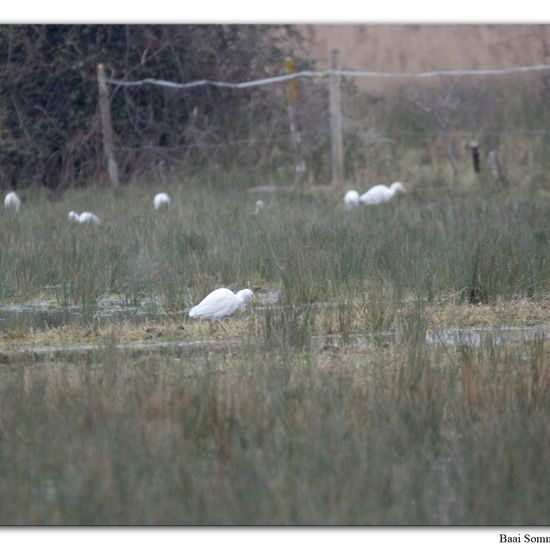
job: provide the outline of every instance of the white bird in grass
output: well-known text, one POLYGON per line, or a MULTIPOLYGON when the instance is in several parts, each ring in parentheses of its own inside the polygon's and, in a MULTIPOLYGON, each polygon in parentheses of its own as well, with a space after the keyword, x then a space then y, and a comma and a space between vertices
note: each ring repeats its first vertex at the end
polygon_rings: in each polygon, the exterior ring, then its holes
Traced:
POLYGON ((344 198, 344 202, 346 209, 351 209, 358 206, 359 204, 359 193, 355 190, 350 190, 345 194, 344 198))
POLYGON ((257 215, 264 209, 265 205, 264 201, 260 200, 257 200, 255 204, 255 207, 254 214, 257 215))
POLYGON ((382 184, 374 186, 359 197, 359 200, 366 205, 376 205, 390 201, 398 192, 405 193, 407 192, 401 182, 395 182, 389 187, 382 184))
POLYGON ((84 212, 80 214, 79 219, 79 223, 82 224, 98 225, 100 224, 100 220, 98 216, 90 212, 84 212))
POLYGON ((213 291, 204 298, 201 302, 190 309, 188 313, 191 318, 202 319, 206 319, 212 321, 220 321, 224 318, 232 314, 252 298, 253 294, 252 290, 247 288, 234 293, 230 289, 224 288, 220 288, 213 291))
POLYGON ((80 223, 78 224, 98 225, 100 224, 100 220, 98 216, 90 212, 84 212, 79 214, 71 210, 68 215, 68 219, 73 222, 80 223))
POLYGON ((74 211, 70 211, 68 215, 68 220, 72 222, 79 223, 79 214, 74 211))
POLYGON ((170 196, 166 193, 163 192, 156 194, 154 198, 154 206, 155 210, 158 210, 162 208, 166 208, 170 205, 171 201, 170 196))
POLYGON ((10 192, 5 195, 4 204, 5 208, 9 210, 13 210, 16 212, 20 211, 21 201, 18 195, 14 192, 10 192))

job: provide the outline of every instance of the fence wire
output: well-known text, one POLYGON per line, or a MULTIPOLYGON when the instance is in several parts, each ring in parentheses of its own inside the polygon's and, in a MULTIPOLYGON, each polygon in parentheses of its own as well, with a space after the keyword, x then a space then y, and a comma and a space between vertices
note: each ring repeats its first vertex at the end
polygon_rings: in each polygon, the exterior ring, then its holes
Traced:
POLYGON ((159 144, 155 136, 144 136, 142 141, 133 134, 126 144, 122 137, 113 149, 127 162, 148 162, 152 159, 164 158, 174 164, 232 162, 258 167, 298 163, 298 156, 306 160, 309 172, 315 171, 315 177, 325 179, 330 170, 330 157, 327 152, 332 142, 328 89, 323 82, 312 82, 334 75, 347 78, 422 80, 441 78, 435 82, 442 88, 427 89, 419 102, 418 96, 389 96, 390 103, 386 97, 371 93, 361 94, 353 86, 344 88, 344 100, 339 107, 342 111, 341 136, 347 140, 346 160, 348 171, 364 170, 365 165, 371 171, 386 169, 393 154, 392 145, 408 138, 424 147, 426 141, 445 133, 444 143, 436 154, 447 155, 454 167, 456 152, 463 142, 488 138, 492 148, 501 135, 507 134, 532 140, 550 134, 550 128, 544 126, 544 118, 510 119, 506 129, 501 126, 494 94, 477 87, 477 81, 467 80, 476 77, 504 77, 513 75, 542 74, 543 88, 550 77, 550 64, 487 69, 432 70, 421 72, 391 72, 332 69, 320 71, 307 70, 238 82, 209 79, 180 82, 154 78, 129 80, 106 77, 105 81, 128 100, 130 90, 157 88, 182 91, 209 87, 239 90, 252 90, 301 79, 310 80, 311 84, 304 84, 300 94, 309 99, 295 108, 292 121, 290 116, 291 106, 278 95, 250 99, 255 108, 245 112, 238 130, 230 126, 217 126, 198 111, 197 122, 193 122, 195 116, 194 103, 184 107, 193 114, 185 127, 184 142, 159 144), (395 112, 405 114, 407 127, 395 127, 395 112), (475 86, 473 95, 457 81, 445 80, 446 77, 466 80, 466 86, 475 86), (266 101, 261 110, 257 101, 266 101), (411 120, 421 120, 411 128, 411 120), (259 113, 267 118, 253 118, 259 113), (384 116, 390 115, 389 123, 384 116))
POLYGON ((508 75, 518 73, 545 71, 550 70, 550 65, 518 66, 509 68, 493 69, 440 70, 421 72, 391 72, 344 70, 306 71, 301 71, 283 75, 236 83, 203 79, 186 83, 180 83, 159 79, 150 78, 134 81, 129 81, 110 78, 106 78, 106 82, 112 85, 131 87, 140 86, 149 84, 167 88, 188 89, 203 86, 211 86, 224 88, 243 89, 273 84, 292 80, 298 78, 316 78, 334 75, 351 77, 372 78, 429 78, 451 76, 455 77, 462 76, 489 76, 508 75))

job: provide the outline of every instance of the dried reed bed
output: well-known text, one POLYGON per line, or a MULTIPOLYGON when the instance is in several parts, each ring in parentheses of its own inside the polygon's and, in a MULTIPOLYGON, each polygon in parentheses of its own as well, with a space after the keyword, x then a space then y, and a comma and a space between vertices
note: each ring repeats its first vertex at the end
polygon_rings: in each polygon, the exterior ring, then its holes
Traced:
MULTIPOLYGON (((407 24, 318 24, 298 26, 315 60, 324 68, 329 66, 331 49, 336 48, 340 50, 342 67, 347 69, 414 72, 442 69, 466 69, 503 68, 518 65, 530 65, 550 62, 550 25, 538 24, 407 24)), ((359 79, 358 83, 365 86, 374 82, 359 79)))

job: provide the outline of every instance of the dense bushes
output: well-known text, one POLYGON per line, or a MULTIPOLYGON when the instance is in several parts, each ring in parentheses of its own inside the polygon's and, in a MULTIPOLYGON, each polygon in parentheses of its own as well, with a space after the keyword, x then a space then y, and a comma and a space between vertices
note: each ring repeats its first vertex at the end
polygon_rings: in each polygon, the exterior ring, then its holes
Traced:
MULTIPOLYGON (((240 25, 0 25, 0 150, 1 182, 2 187, 38 184, 53 188, 90 182, 102 168, 102 149, 98 116, 96 71, 98 63, 105 63, 109 75, 116 78, 134 80, 153 77, 182 82, 200 79, 235 81, 257 78, 282 72, 283 57, 292 53, 299 68, 308 63, 300 53, 300 39, 291 26, 240 25)), ((148 86, 135 88, 109 88, 113 95, 112 111, 119 162, 126 178, 145 167, 182 158, 182 153, 190 152, 186 159, 201 162, 201 155, 197 153, 197 144, 249 137, 251 128, 278 110, 285 113, 284 96, 280 88, 265 88, 235 93, 231 90, 201 87, 182 92, 148 86)), ((213 151, 206 148, 209 160, 213 151)))

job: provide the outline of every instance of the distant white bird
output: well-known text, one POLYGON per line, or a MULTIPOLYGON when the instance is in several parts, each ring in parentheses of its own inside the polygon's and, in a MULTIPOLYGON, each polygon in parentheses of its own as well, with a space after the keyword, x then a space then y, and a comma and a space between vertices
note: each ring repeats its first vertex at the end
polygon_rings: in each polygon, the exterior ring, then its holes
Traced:
POLYGON ((70 211, 68 215, 68 220, 77 223, 79 223, 79 214, 74 211, 70 211))
POLYGON ((345 194, 344 198, 344 202, 346 209, 351 209, 358 206, 360 204, 359 201, 359 197, 360 197, 359 193, 355 190, 350 190, 345 194))
POLYGON ((20 209, 21 205, 21 200, 15 192, 10 192, 5 195, 4 204, 5 208, 9 210, 13 210, 17 213, 20 209))
POLYGON ((214 320, 220 320, 232 314, 254 296, 251 289, 245 289, 241 290, 235 294, 230 289, 224 288, 220 288, 213 291, 209 294, 197 305, 191 308, 188 314, 192 318, 214 320))
POLYGON ((389 187, 382 184, 373 187, 359 197, 359 200, 366 205, 376 205, 390 201, 398 192, 405 193, 407 192, 401 182, 395 182, 389 187))
POLYGON ((166 193, 162 192, 155 195, 154 200, 154 206, 155 210, 158 210, 162 208, 166 208, 170 205, 171 201, 170 196, 166 193))
POLYGON ((97 215, 90 212, 84 212, 80 214, 71 210, 68 215, 68 219, 73 222, 81 224, 98 225, 100 224, 100 220, 97 215))
POLYGON ((264 209, 265 205, 264 201, 260 200, 257 200, 255 204, 255 207, 254 214, 257 215, 264 209))
POLYGON ((79 215, 79 223, 82 224, 98 225, 100 224, 100 220, 97 215, 94 214, 90 212, 84 212, 79 215))

